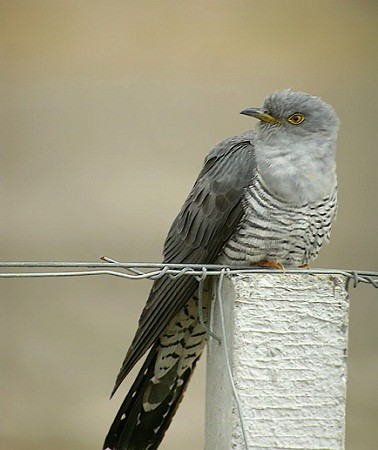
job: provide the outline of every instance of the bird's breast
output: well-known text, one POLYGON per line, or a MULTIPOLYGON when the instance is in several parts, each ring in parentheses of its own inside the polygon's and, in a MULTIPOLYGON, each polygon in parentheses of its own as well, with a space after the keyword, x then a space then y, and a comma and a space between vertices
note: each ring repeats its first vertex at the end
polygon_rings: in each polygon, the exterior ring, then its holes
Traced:
POLYGON ((332 195, 336 185, 335 141, 324 139, 320 141, 316 139, 303 140, 295 139, 291 136, 285 139, 281 138, 270 143, 259 141, 256 150, 257 171, 270 191, 282 200, 299 205, 307 203, 318 203, 328 196, 332 195))
POLYGON ((331 195, 316 203, 308 203, 301 205, 286 203, 271 194, 265 187, 257 176, 246 190, 243 198, 244 214, 238 228, 225 245, 219 258, 219 262, 223 264, 245 265, 254 264, 263 261, 276 261, 287 267, 296 267, 307 264, 317 256, 319 250, 323 243, 328 241, 332 223, 336 213, 337 203, 337 194, 336 189, 331 195))

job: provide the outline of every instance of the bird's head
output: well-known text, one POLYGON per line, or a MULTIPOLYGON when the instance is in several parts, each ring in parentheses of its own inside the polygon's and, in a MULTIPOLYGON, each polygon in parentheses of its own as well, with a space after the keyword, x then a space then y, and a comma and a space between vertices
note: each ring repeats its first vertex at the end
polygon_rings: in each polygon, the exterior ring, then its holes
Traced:
POLYGON ((255 155, 260 175, 270 190, 288 201, 299 203, 317 201, 332 193, 336 184, 335 163, 335 154, 337 134, 339 120, 333 108, 318 97, 303 93, 285 90, 275 92, 266 98, 262 108, 248 108, 240 113, 256 118, 260 120, 256 128, 255 155))
POLYGON ((278 134, 288 134, 297 139, 300 137, 308 137, 313 138, 313 134, 321 134, 335 137, 338 129, 339 120, 333 108, 318 97, 299 92, 288 90, 278 91, 266 97, 263 107, 255 107, 244 109, 241 113, 261 120, 257 127, 257 131, 263 135, 278 134))

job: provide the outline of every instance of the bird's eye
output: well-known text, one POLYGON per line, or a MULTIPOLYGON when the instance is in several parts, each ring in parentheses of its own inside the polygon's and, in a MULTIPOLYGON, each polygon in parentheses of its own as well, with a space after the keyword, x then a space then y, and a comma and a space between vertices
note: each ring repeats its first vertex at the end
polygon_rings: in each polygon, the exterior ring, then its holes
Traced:
POLYGON ((295 113, 291 115, 287 118, 287 119, 289 123, 296 125, 300 124, 305 120, 305 116, 303 114, 299 113, 295 113))

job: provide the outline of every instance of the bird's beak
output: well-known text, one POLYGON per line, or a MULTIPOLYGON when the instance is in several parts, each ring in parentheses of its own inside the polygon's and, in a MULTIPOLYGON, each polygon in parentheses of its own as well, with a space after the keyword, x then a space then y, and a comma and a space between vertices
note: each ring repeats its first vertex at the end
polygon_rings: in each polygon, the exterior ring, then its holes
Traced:
POLYGON ((251 108, 247 108, 240 112, 240 114, 247 115, 258 119, 264 122, 269 123, 275 123, 282 124, 282 121, 271 115, 265 112, 262 108, 257 108, 253 107, 251 108))

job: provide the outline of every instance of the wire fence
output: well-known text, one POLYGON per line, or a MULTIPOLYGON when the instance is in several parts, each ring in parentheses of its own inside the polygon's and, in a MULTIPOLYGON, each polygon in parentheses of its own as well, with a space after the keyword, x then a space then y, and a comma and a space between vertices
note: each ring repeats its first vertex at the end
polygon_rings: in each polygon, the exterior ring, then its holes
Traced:
MULTIPOLYGON (((227 348, 226 334, 222 301, 222 287, 224 276, 259 273, 275 274, 283 274, 281 270, 262 268, 254 266, 246 267, 240 267, 208 264, 204 265, 194 264, 125 263, 119 262, 107 257, 102 257, 102 262, 0 262, 0 278, 28 278, 98 276, 103 275, 119 277, 134 280, 146 279, 155 280, 167 275, 173 279, 185 276, 195 276, 199 284, 199 311, 201 323, 208 335, 222 343, 225 355, 228 376, 238 413, 245 449, 249 449, 242 411, 234 381, 227 348), (202 315, 202 294, 204 281, 208 276, 217 277, 216 298, 219 303, 221 318, 221 336, 217 337, 206 324, 202 315), (17 270, 12 272, 6 271, 10 269, 17 270)), ((330 269, 286 269, 283 273, 292 274, 329 275, 342 275, 345 279, 345 287, 347 291, 351 284, 355 288, 360 283, 368 284, 378 289, 378 272, 370 271, 330 269)))
MULTIPOLYGON (((122 263, 107 257, 102 257, 102 262, 0 262, 0 278, 29 278, 52 277, 65 277, 98 276, 102 275, 119 277, 132 280, 147 279, 155 280, 168 274, 172 279, 184 276, 193 276, 200 280, 208 276, 220 276, 225 270, 228 275, 263 273, 282 273, 282 271, 255 266, 241 267, 210 264, 188 264, 142 263, 122 263), (13 269, 18 271, 8 272, 13 269)), ((378 289, 378 272, 373 271, 334 269, 304 269, 285 269, 284 273, 290 274, 335 275, 340 275, 344 277, 346 290, 351 284, 355 288, 360 283, 368 284, 378 289)))

